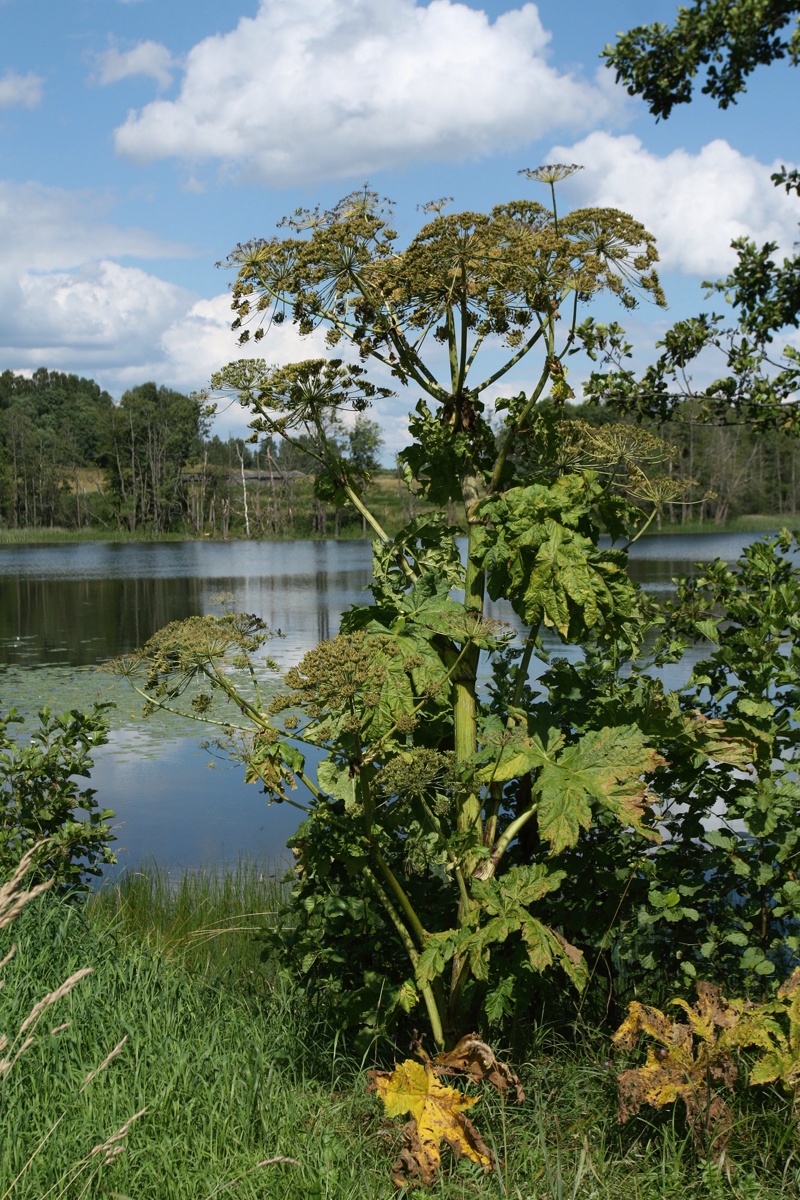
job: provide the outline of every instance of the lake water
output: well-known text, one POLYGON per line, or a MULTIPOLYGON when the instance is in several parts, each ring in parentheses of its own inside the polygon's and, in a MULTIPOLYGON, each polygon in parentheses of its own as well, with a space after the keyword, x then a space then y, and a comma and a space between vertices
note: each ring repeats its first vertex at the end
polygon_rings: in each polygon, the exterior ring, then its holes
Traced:
MULTIPOLYGON (((340 613, 352 604, 368 602, 371 552, 367 542, 312 541, 279 543, 277 542, 104 543, 0 546, 0 706, 33 711, 45 704, 55 711, 88 705, 94 700, 114 699, 111 744, 98 750, 92 781, 101 804, 116 811, 117 850, 122 867, 150 858, 169 866, 219 862, 247 854, 275 863, 286 856, 285 843, 298 824, 298 812, 287 805, 268 805, 255 787, 243 784, 241 768, 213 760, 200 747, 196 725, 140 719, 140 703, 125 683, 97 671, 98 664, 133 649, 169 621, 213 611, 217 594, 233 594, 237 608, 257 614, 285 636, 271 644, 270 651, 284 669, 298 662, 309 648, 338 632, 340 613)), ((631 548, 631 573, 648 591, 669 592, 672 578, 718 556, 731 562, 756 535, 707 535, 645 538, 631 548)), ((516 624, 508 605, 492 605, 492 615, 516 624)), ((674 687, 688 671, 688 663, 670 681, 674 687)))

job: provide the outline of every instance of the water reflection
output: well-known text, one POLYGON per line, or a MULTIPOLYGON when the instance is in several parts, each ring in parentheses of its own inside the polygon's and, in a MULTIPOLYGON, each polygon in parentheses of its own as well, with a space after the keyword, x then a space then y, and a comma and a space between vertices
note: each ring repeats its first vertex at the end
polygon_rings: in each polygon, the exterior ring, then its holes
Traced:
POLYGON ((260 614, 269 625, 285 635, 279 654, 283 662, 297 661, 307 649, 337 632, 340 612, 359 600, 370 578, 370 547, 365 543, 302 542, 285 544, 249 543, 195 543, 133 544, 96 543, 62 546, 0 547, 0 665, 80 667, 99 663, 135 648, 168 622, 216 610, 215 596, 231 594, 237 607, 260 614))
MULTIPOLYGON (((218 543, 192 542, 157 544, 90 543, 54 546, 0 546, 0 704, 36 708, 45 700, 57 711, 109 695, 112 681, 88 669, 136 647, 169 621, 216 610, 214 597, 229 592, 238 608, 258 614, 284 637, 270 644, 270 652, 284 668, 297 662, 308 649, 338 632, 341 611, 369 600, 371 549, 366 542, 218 543)), ((98 751, 92 783, 102 804, 117 811, 122 863, 127 865, 152 855, 166 865, 228 860, 245 851, 273 861, 285 856, 285 840, 298 825, 298 812, 286 805, 269 808, 255 787, 243 784, 241 768, 207 767, 210 760, 193 729, 159 729, 158 722, 140 722, 138 702, 120 685, 111 745, 98 751)), ((647 590, 668 591, 676 574, 692 573, 694 563, 718 557, 734 560, 755 535, 707 535, 699 537, 654 537, 636 544, 631 551, 631 573, 647 590)), ((508 604, 491 605, 492 615, 517 626, 508 604)), ((689 672, 688 660, 664 682, 676 687, 689 672)), ((571 657, 577 652, 553 639, 547 648, 571 657)))
MULTIPOLYGON (((341 612, 352 604, 366 601, 363 593, 370 580, 370 546, 365 542, 310 541, 285 543, 232 542, 140 543, 92 543, 46 546, 0 546, 0 663, 33 667, 63 665, 76 667, 99 663, 136 647, 169 621, 214 610, 214 597, 220 593, 232 593, 237 607, 256 613, 286 636, 278 652, 282 663, 296 662, 308 648, 337 633, 341 612)), ((735 559, 754 535, 656 536, 635 544, 631 550, 631 575, 649 591, 668 591, 676 574, 691 573, 695 562, 715 558, 735 559)), ((497 616, 509 617, 502 607, 497 616)))
POLYGON ((0 663, 32 667, 63 665, 77 667, 102 662, 115 655, 132 649, 165 624, 201 610, 204 582, 196 578, 164 579, 48 579, 19 577, 0 577, 0 663))

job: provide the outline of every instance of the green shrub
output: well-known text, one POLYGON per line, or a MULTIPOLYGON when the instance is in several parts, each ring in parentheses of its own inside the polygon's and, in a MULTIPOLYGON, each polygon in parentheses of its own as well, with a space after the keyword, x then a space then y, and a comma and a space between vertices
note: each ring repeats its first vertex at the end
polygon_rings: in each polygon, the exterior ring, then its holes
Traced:
POLYGON ((116 814, 97 805, 94 788, 81 788, 78 780, 89 777, 93 765, 92 750, 108 742, 107 704, 95 704, 89 714, 75 710, 55 716, 45 707, 38 713, 38 726, 27 738, 12 734, 12 726, 25 724, 15 708, 0 716, 0 877, 6 877, 19 863, 25 853, 41 842, 35 857, 35 878, 52 880, 57 891, 84 891, 89 887, 87 876, 99 876, 102 865, 116 861, 108 845, 114 840, 108 820, 116 814))

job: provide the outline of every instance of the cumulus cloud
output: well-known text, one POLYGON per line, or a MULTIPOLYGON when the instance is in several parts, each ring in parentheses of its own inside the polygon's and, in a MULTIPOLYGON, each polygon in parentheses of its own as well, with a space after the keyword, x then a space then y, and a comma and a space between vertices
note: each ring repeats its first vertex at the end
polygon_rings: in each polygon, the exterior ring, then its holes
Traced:
MULTIPOLYGON (((189 252, 185 246, 168 242, 140 229, 119 227, 109 218, 110 202, 91 193, 0 181, 0 368, 29 372, 41 366, 91 376, 117 396, 130 386, 151 379, 187 391, 205 387, 212 373, 230 360, 246 355, 230 327, 233 316, 227 293, 206 300, 138 264, 117 260, 171 257, 189 252)), ((326 354, 321 332, 302 340, 292 325, 274 327, 267 346, 261 342, 252 353, 278 363, 326 354)), ((234 422, 244 427, 247 418, 236 406, 234 422)))
POLYGON ((116 226, 109 218, 113 203, 111 199, 91 192, 46 186, 31 182, 18 184, 0 180, 0 258, 4 265, 3 275, 16 265, 29 270, 50 270, 73 267, 89 260, 127 256, 141 258, 184 255, 191 252, 187 247, 160 237, 140 228, 116 226))
POLYGON ((138 162, 173 157, 192 163, 210 159, 270 186, 357 175, 421 160, 461 161, 499 149, 526 144, 558 128, 587 128, 618 109, 622 94, 603 71, 595 84, 555 70, 546 57, 549 39, 535 4, 526 3, 491 20, 485 12, 451 0, 433 0, 425 6, 412 0, 263 0, 255 17, 242 18, 232 31, 203 39, 187 55, 180 94, 175 100, 158 100, 131 114, 116 131, 117 152, 138 162))
POLYGON ((187 253, 187 248, 136 228, 120 228, 109 219, 110 201, 93 193, 0 181, 0 258, 4 264, 0 279, 0 352, 3 364, 15 369, 47 366, 90 373, 129 361, 140 362, 150 354, 165 327, 177 319, 196 299, 191 293, 135 265, 121 264, 117 259, 174 256, 187 253))
POLYGON ((43 93, 43 79, 32 72, 22 75, 10 68, 0 75, 0 108, 22 107, 33 108, 40 104, 43 93))
POLYGON ((328 357, 330 353, 326 346, 323 331, 317 330, 307 337, 301 337, 294 326, 289 323, 271 327, 268 339, 243 348, 238 345, 238 333, 231 329, 233 316, 229 294, 221 294, 212 298, 197 301, 163 331, 159 342, 162 360, 175 378, 183 381, 183 386, 197 386, 208 381, 212 373, 230 361, 247 357, 265 358, 273 366, 315 357, 328 357))
POLYGON ((569 199, 581 203, 616 207, 631 213, 656 235, 663 267, 709 278, 724 274, 735 264, 735 253, 729 246, 733 239, 746 236, 760 243, 776 241, 782 252, 789 252, 797 236, 797 202, 773 186, 769 176, 780 164, 764 164, 737 151, 722 139, 713 140, 695 154, 679 148, 662 158, 644 148, 638 137, 595 132, 569 147, 557 146, 551 151, 552 161, 575 161, 585 168, 569 181, 569 199))
POLYGON ((147 40, 126 51, 119 50, 116 46, 112 46, 106 51, 97 55, 96 61, 99 84, 110 84, 132 76, 142 75, 154 78, 162 89, 166 87, 172 82, 172 74, 175 64, 170 51, 162 44, 151 40, 147 40))
POLYGON ((88 264, 77 271, 22 275, 18 281, 19 306, 3 315, 0 331, 22 348, 46 361, 54 355, 63 358, 66 353, 72 362, 89 357, 98 365, 115 364, 156 341, 165 324, 186 308, 192 294, 141 269, 105 260, 95 264, 88 264))

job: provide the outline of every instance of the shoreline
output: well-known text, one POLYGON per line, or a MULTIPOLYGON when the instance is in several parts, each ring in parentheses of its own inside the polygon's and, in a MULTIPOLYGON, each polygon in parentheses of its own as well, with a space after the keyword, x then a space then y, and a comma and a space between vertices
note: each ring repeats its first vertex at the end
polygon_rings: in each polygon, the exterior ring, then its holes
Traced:
MULTIPOLYGON (((242 536, 214 537, 208 534, 194 535, 187 532, 166 533, 155 536, 146 531, 134 533, 122 530, 74 530, 63 528, 0 529, 0 546, 12 546, 100 542, 123 543, 180 543, 189 541, 226 543, 233 542, 265 542, 280 544, 298 541, 332 541, 345 542, 362 541, 368 542, 373 539, 360 533, 338 538, 318 536, 288 537, 246 537, 242 536)), ((689 522, 671 525, 665 523, 659 528, 654 525, 642 537, 693 535, 716 535, 730 533, 771 533, 785 527, 800 533, 800 513, 794 514, 755 514, 740 516, 719 525, 709 522, 689 522)))

